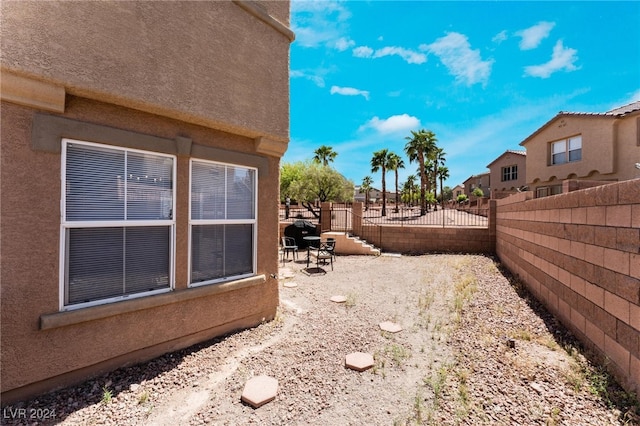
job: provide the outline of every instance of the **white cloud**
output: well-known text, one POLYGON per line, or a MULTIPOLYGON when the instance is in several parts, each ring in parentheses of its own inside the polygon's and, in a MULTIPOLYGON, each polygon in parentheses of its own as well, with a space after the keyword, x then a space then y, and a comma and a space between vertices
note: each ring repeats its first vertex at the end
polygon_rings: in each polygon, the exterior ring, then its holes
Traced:
POLYGON ((499 33, 495 35, 492 39, 493 42, 499 44, 508 39, 506 30, 504 30, 499 33))
POLYGON ((569 72, 580 69, 573 64, 578 60, 577 54, 577 50, 570 48, 565 48, 563 45, 562 40, 558 40, 553 49, 552 58, 546 63, 539 65, 534 65, 525 67, 525 75, 534 77, 547 78, 555 72, 563 70, 569 72))
POLYGON ((374 51, 373 49, 367 46, 360 46, 353 49, 353 56, 361 58, 372 58, 374 59, 389 56, 399 56, 409 64, 421 64, 427 61, 426 55, 409 49, 393 46, 388 46, 374 51))
POLYGON ((356 96, 361 95, 367 100, 369 100, 369 91, 360 90, 355 88, 347 87, 332 86, 330 90, 330 94, 338 94, 348 96, 356 96))
POLYGON ((434 54, 439 57, 441 61, 449 71, 460 82, 466 83, 469 86, 478 83, 486 84, 491 73, 491 68, 494 61, 490 60, 483 61, 480 55, 480 51, 471 49, 471 47, 466 36, 457 32, 452 32, 428 45, 421 45, 420 48, 434 54))
POLYGON ((355 57, 364 58, 370 58, 372 57, 374 52, 373 49, 367 46, 360 46, 353 49, 353 54, 355 57))
POLYGON ((409 115, 405 113, 406 114, 396 115, 392 116, 386 119, 380 119, 377 115, 359 128, 360 131, 371 128, 382 134, 401 133, 399 132, 407 133, 411 130, 417 129, 420 125, 420 120, 417 118, 409 115))
POLYGON ((304 47, 314 47, 325 46, 343 51, 355 44, 345 35, 347 32, 347 22, 351 15, 346 7, 344 2, 338 1, 291 1, 291 26, 297 37, 294 42, 304 47))
POLYGON ((335 41, 334 46, 337 50, 342 51, 344 51, 354 46, 356 42, 346 37, 342 37, 335 41))
POLYGON ((307 80, 312 81, 316 86, 321 87, 325 87, 325 81, 323 77, 319 74, 307 71, 295 70, 290 70, 290 78, 303 78, 307 80))
POLYGON ((519 46, 521 50, 529 50, 538 47, 543 39, 549 36, 550 32, 555 27, 555 22, 542 21, 533 26, 515 33, 517 36, 522 37, 519 46))
POLYGON ((421 64, 426 62, 427 58, 424 54, 400 47, 390 46, 376 50, 374 54, 373 53, 373 58, 380 58, 380 57, 396 55, 399 56, 409 64, 421 64))

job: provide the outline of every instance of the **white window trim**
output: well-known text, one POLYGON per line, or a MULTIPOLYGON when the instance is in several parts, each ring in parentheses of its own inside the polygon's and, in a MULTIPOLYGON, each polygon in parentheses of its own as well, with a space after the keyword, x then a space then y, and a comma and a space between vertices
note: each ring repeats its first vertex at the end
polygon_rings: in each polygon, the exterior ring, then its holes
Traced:
POLYGON ((61 142, 61 168, 60 177, 61 183, 60 216, 59 275, 59 311, 68 311, 154 295, 173 291, 175 284, 175 251, 176 229, 175 223, 176 209, 176 194, 177 156, 150 151, 127 148, 72 139, 63 138, 61 142), (67 144, 74 144, 104 148, 155 155, 173 159, 172 178, 172 214, 171 220, 135 220, 135 226, 161 226, 170 228, 169 261, 169 287, 151 291, 102 299, 89 302, 70 305, 65 305, 65 296, 68 290, 65 285, 68 259, 67 252, 67 229, 76 228, 105 227, 122 227, 131 226, 132 221, 128 220, 108 221, 66 221, 66 198, 67 144))
MULTIPOLYGON (((220 162, 196 158, 191 158, 189 164, 189 197, 188 202, 189 206, 188 213, 189 222, 188 231, 188 288, 194 288, 203 286, 228 282, 256 276, 257 272, 257 254, 258 204, 258 200, 259 196, 258 191, 258 182, 259 176, 257 168, 238 164, 220 162), (223 166, 240 167, 255 171, 254 189, 254 219, 237 219, 231 220, 209 219, 192 219, 192 171, 194 162, 213 164, 223 166), (194 225, 218 225, 221 224, 253 224, 252 243, 252 273, 243 274, 195 283, 192 282, 192 230, 194 225)), ((227 200, 225 196, 225 208, 227 200)))
POLYGON ((549 160, 551 166, 564 165, 562 164, 574 163, 578 162, 582 160, 582 154, 580 159, 576 160, 570 161, 570 153, 573 151, 577 151, 577 149, 570 150, 570 142, 572 139, 579 138, 580 140, 580 146, 579 150, 582 151, 582 134, 571 136, 566 138, 557 140, 550 143, 550 155, 549 160), (558 143, 563 143, 564 147, 565 161, 563 162, 554 163, 554 157, 553 146, 558 143))

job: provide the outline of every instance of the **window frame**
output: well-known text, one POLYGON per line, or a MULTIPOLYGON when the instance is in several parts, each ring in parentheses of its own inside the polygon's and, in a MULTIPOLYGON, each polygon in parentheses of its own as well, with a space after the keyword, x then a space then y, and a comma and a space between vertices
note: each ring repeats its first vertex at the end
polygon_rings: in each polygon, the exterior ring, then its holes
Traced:
POLYGON ((562 194, 562 185, 543 185, 545 186, 540 186, 536 188, 536 198, 542 198, 550 196, 562 194))
POLYGON ((582 135, 576 135, 551 142, 550 143, 549 153, 550 153, 549 157, 550 165, 552 166, 578 162, 582 160, 582 135), (576 149, 571 149, 571 142, 575 140, 579 140, 580 147, 576 149), (576 151, 580 151, 580 158, 578 159, 571 160, 571 153, 576 151), (564 161, 558 162, 554 162, 554 156, 559 154, 563 154, 564 161), (560 146, 561 143, 564 149, 562 151, 554 152, 554 146, 560 146))
MULTIPOLYGON (((258 168, 245 165, 211 160, 200 158, 190 158, 189 164, 188 233, 188 288, 194 288, 203 286, 214 285, 256 276, 257 272, 258 214, 259 201, 258 186, 259 177, 258 168), (229 167, 241 168, 253 171, 254 175, 253 192, 253 201, 254 215, 253 219, 192 219, 192 212, 193 182, 193 167, 194 163, 207 164, 225 167, 225 186, 226 184, 226 168, 229 167), (248 224, 252 225, 252 237, 251 241, 252 245, 251 256, 252 271, 248 273, 217 278, 199 282, 193 282, 193 268, 192 264, 193 258, 193 226, 220 225, 235 225, 237 224, 248 224)), ((227 200, 225 190, 225 206, 227 200)))
POLYGON ((97 306, 170 292, 174 290, 175 286, 176 204, 177 157, 174 155, 151 151, 93 142, 69 138, 61 138, 61 167, 60 178, 61 182, 60 215, 59 268, 59 311, 68 311, 97 306), (171 219, 143 220, 132 219, 110 220, 67 220, 66 204, 67 198, 66 194, 67 160, 67 148, 69 144, 80 145, 97 148, 169 158, 172 160, 171 219), (125 228, 152 227, 165 227, 169 229, 168 287, 144 292, 120 295, 81 303, 65 304, 67 292, 66 280, 68 272, 69 251, 68 230, 76 228, 88 228, 95 229, 121 227, 125 228))
POLYGON ((509 165, 511 166, 506 166, 501 168, 501 182, 512 181, 516 180, 518 179, 517 174, 518 174, 517 165, 509 165), (509 178, 505 179, 505 177, 506 176, 509 178))

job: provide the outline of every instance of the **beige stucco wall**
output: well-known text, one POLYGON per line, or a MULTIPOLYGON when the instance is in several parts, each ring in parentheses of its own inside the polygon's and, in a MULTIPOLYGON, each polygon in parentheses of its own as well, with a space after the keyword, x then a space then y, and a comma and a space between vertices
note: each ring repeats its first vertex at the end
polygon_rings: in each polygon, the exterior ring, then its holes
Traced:
POLYGON ((617 125, 616 134, 618 142, 617 147, 616 164, 617 176, 618 180, 627 180, 640 178, 640 169, 635 168, 635 163, 640 163, 640 111, 632 115, 624 118, 617 121, 617 125))
POLYGON ((465 181, 463 185, 464 185, 465 194, 471 199, 475 199, 475 196, 472 195, 473 190, 478 187, 483 190, 485 196, 490 196, 491 180, 491 176, 489 172, 476 175, 472 176, 465 181))
MULTIPOLYGON (((260 135, 286 144, 289 136, 288 89, 289 47, 292 35, 279 31, 239 5, 248 2, 214 1, 164 2, 139 1, 123 2, 74 2, 8 1, 1 4, 2 24, 0 28, 3 71, 10 71, 63 86, 67 93, 104 101, 256 138, 260 135)), ((252 2, 257 12, 273 13, 281 23, 288 26, 289 2, 252 2)))
MULTIPOLYGON (((255 325, 274 316, 278 301, 277 281, 269 276, 277 273, 277 240, 278 158, 269 158, 266 173, 258 176, 259 214, 257 252, 257 280, 216 294, 215 286, 188 290, 188 217, 189 155, 178 156, 176 230, 176 279, 175 292, 58 314, 59 292, 60 184, 61 154, 34 150, 31 146, 31 134, 34 110, 4 102, 2 106, 1 233, 1 283, 2 287, 1 360, 3 402, 74 381, 74 371, 84 369, 83 374, 90 375, 107 368, 141 360, 239 328, 255 325)), ((66 117, 165 138, 188 137, 193 140, 192 151, 201 146, 250 153, 254 147, 243 137, 79 98, 68 97, 66 117)))
POLYGON ((1 385, 3 404, 84 379, 97 373, 140 361, 238 329, 253 326, 274 317, 278 303, 277 269, 279 158, 287 148, 289 123, 288 48, 293 35, 288 28, 289 2, 22 2, 1 3, 2 74, 1 78, 0 181, 1 385), (51 136, 43 145, 35 142, 49 128, 42 124, 42 117, 72 121, 54 141, 64 137, 89 140, 78 135, 94 134, 92 141, 119 145, 118 131, 140 136, 146 149, 153 150, 156 139, 162 143, 161 153, 172 147, 177 158, 175 262, 175 290, 169 293, 59 313, 60 182, 61 155, 51 148, 51 136), (258 168, 257 276, 223 284, 188 289, 188 230, 189 158, 216 159, 216 155, 258 168))
POLYGON ((490 172, 491 192, 492 196, 498 192, 513 192, 520 187, 526 185, 526 156, 509 152, 501 155, 501 156, 489 165, 490 172), (514 166, 512 165, 517 165, 518 178, 514 180, 502 181, 502 167, 514 166))
POLYGON ((602 180, 626 180, 638 177, 638 170, 634 167, 634 162, 640 162, 640 145, 638 145, 638 114, 616 119, 610 116, 574 115, 557 117, 523 143, 527 151, 526 167, 528 184, 533 188, 550 183, 561 184, 562 180, 570 178, 602 180), (550 142, 582 134, 582 157, 580 161, 549 166, 550 150, 550 142))

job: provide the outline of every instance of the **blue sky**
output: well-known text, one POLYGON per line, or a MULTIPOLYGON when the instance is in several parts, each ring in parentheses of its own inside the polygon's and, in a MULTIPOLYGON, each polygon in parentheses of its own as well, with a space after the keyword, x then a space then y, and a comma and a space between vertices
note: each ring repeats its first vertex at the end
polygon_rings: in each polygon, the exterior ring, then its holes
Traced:
MULTIPOLYGON (((444 148, 451 178, 444 184, 453 187, 472 175, 486 171, 486 166, 507 149, 521 150, 520 142, 561 111, 582 112, 603 112, 640 99, 640 2, 557 2, 299 1, 291 0, 291 23, 297 39, 291 44, 290 73, 291 109, 290 144, 282 162, 312 159, 314 150, 323 145, 331 146, 338 154, 333 166, 357 185, 369 174, 374 180, 374 186, 380 187, 381 173, 371 173, 370 161, 374 151, 385 148, 404 157, 405 169, 400 171, 400 183, 410 174, 416 174, 417 165, 408 161, 403 149, 411 130, 428 129, 435 133, 440 147, 444 148)), ((393 190, 393 173, 388 173, 388 190, 393 190)))

